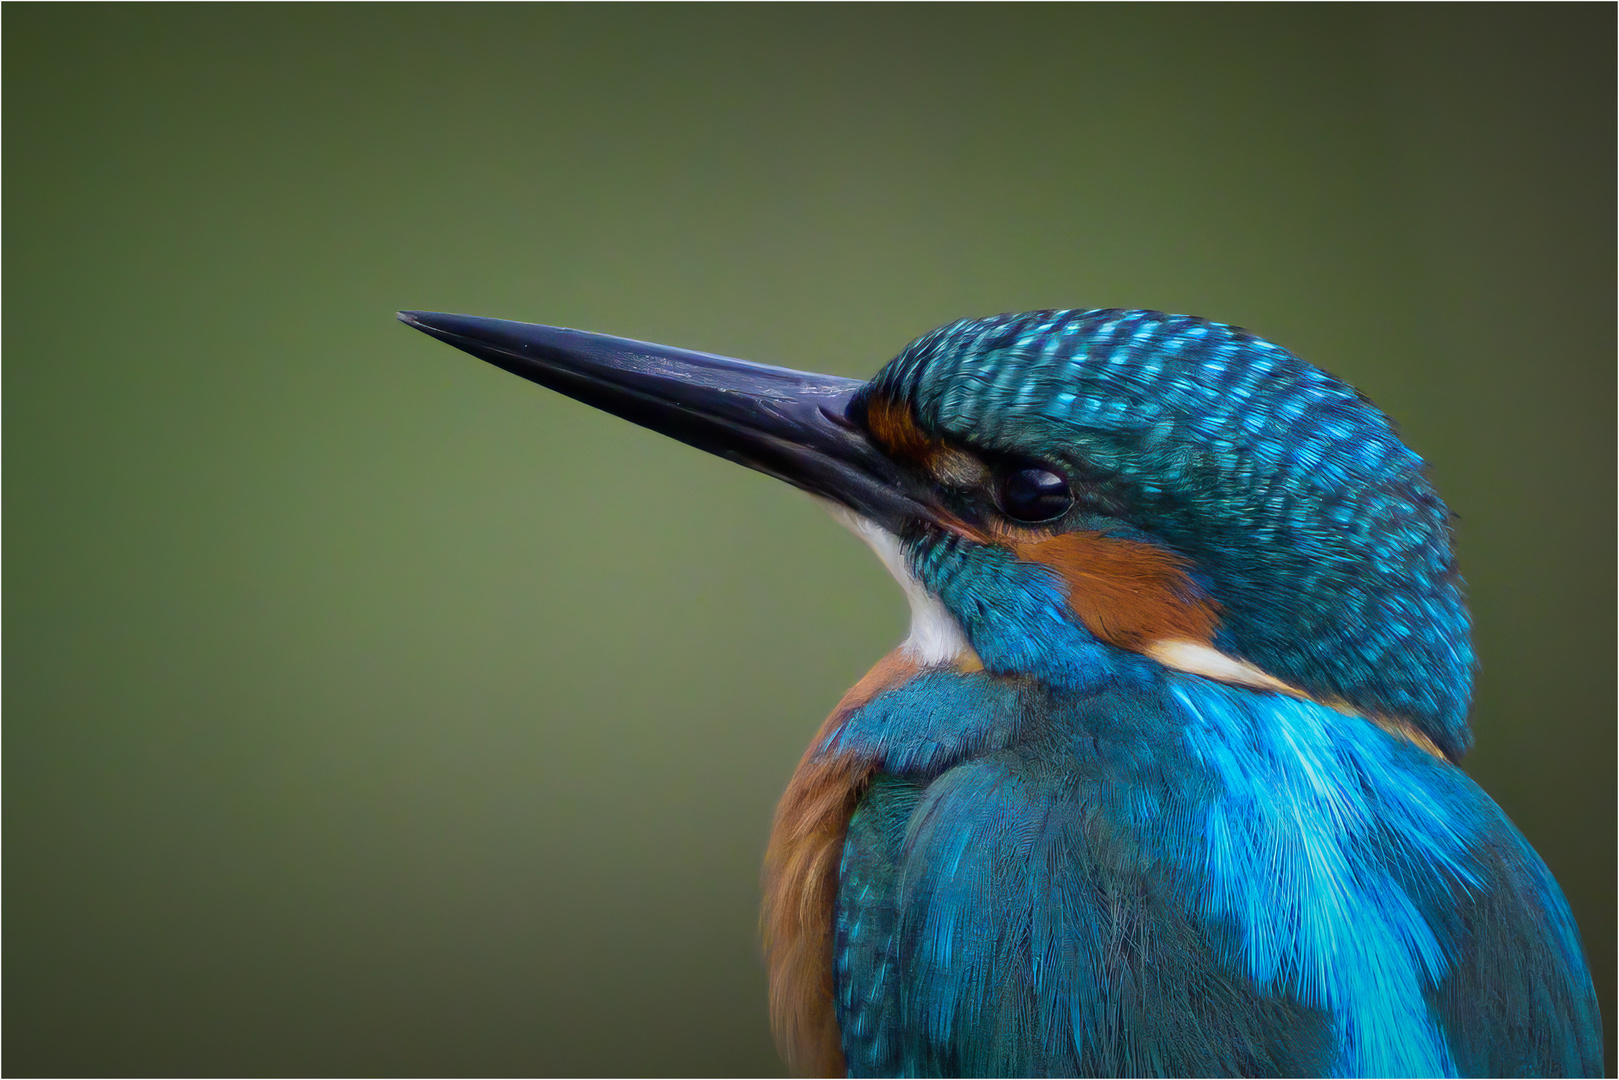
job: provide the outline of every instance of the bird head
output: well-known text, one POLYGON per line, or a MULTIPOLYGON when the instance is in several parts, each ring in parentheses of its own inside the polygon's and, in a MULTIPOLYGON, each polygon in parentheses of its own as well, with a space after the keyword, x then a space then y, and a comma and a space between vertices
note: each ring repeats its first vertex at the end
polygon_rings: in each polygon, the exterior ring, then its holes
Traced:
POLYGON ((1150 671, 1154 664, 1271 692, 1306 697, 1399 729, 1453 759, 1466 751, 1474 658, 1447 510, 1386 417, 1354 389, 1269 342, 1223 323, 1145 311, 1037 311, 954 322, 917 339, 866 383, 571 330, 455 315, 402 312, 404 322, 542 385, 792 483, 825 501, 875 548, 906 588, 916 613, 910 645, 926 663, 970 654, 993 675, 1024 676, 1081 688, 1107 673, 1150 671))

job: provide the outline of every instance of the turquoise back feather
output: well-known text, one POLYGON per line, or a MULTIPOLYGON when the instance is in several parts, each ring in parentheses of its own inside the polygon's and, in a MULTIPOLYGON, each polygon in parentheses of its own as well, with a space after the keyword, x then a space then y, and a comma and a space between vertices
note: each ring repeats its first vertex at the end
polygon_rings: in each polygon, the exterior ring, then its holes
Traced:
POLYGON ((868 756, 882 769, 849 823, 836 911, 838 1014, 849 1075, 1589 1075, 1601 1072, 1600 1026, 1576 931, 1556 882, 1503 815, 1460 771, 1370 724, 1309 703, 1170 673, 1129 691, 1057 692, 1029 680, 935 672, 879 697, 849 719, 827 746, 868 756))
POLYGON ((916 341, 869 384, 867 398, 903 406, 920 434, 983 459, 1043 461, 1068 476, 1077 503, 1061 527, 1163 548, 1186 560, 1194 587, 1219 606, 1214 648, 1280 679, 1307 696, 1218 683, 1098 640, 1070 606, 1072 582, 1002 545, 921 526, 901 536, 908 569, 959 623, 985 671, 933 670, 879 695, 828 733, 816 752, 862 763, 875 777, 848 822, 833 918, 838 1020, 850 1075, 1576 1075, 1601 1073, 1600 1020, 1576 929, 1556 882, 1506 817, 1452 762, 1466 750, 1474 658, 1446 509, 1386 418, 1350 388, 1276 346, 1229 326, 1151 312, 1033 312, 951 324, 916 341))

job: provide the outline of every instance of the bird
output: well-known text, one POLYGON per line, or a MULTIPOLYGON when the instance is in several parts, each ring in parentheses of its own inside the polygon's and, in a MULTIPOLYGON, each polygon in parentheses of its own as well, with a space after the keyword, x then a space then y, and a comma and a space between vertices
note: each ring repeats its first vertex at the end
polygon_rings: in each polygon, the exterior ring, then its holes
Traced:
POLYGON ((1601 1075, 1601 1022, 1577 926, 1553 875, 1500 808, 1462 771, 1476 662, 1449 510, 1389 419, 1358 391, 1275 344, 1231 324, 1144 310, 1075 308, 960 319, 919 337, 865 382, 570 329, 456 314, 400 311, 403 323, 542 386, 787 482, 819 500, 878 554, 911 603, 910 635, 842 698, 811 742, 780 801, 764 860, 762 925, 772 1031, 791 1070, 806 1076, 1497 1076, 1601 1075))

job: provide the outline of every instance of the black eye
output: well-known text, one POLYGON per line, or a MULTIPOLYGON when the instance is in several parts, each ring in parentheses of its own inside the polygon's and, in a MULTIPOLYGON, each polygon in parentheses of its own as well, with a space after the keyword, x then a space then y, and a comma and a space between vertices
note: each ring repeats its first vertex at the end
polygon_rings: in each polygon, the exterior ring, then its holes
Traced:
POLYGON ((1026 465, 1006 470, 998 477, 996 490, 997 502, 1001 510, 1011 518, 1028 523, 1048 521, 1060 516, 1070 508, 1072 499, 1067 480, 1063 475, 1042 465, 1026 465))

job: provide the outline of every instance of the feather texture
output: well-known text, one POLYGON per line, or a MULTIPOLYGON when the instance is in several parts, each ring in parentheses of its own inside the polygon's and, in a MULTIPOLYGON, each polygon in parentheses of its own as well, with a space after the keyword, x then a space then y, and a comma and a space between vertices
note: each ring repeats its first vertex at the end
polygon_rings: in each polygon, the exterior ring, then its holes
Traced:
POLYGON ((1166 672, 1149 693, 1054 694, 1028 682, 952 674, 928 675, 877 697, 831 733, 819 752, 859 756, 877 770, 852 819, 842 853, 834 924, 838 1020, 850 1075, 1573 1075, 1600 1071, 1596 1018, 1577 938, 1556 884, 1496 807, 1457 770, 1373 725, 1305 701, 1166 672), (918 753, 915 736, 943 727, 952 732, 918 753))
POLYGON ((933 478, 947 512, 901 535, 908 577, 959 621, 982 672, 926 671, 879 694, 826 730, 808 759, 859 761, 870 781, 850 813, 829 920, 838 1028, 850 1075, 1569 1075, 1601 1072, 1600 1023, 1577 932, 1555 881, 1502 812, 1451 763, 1467 749, 1473 656, 1445 507, 1385 417, 1349 387, 1270 343, 1229 326, 1151 312, 1032 312, 952 324, 912 343, 864 391, 874 437, 933 478), (991 480, 999 461, 1033 461, 1066 475, 1074 509, 1034 529, 996 517, 991 480), (1210 677, 1174 669, 1186 654, 1210 677))

